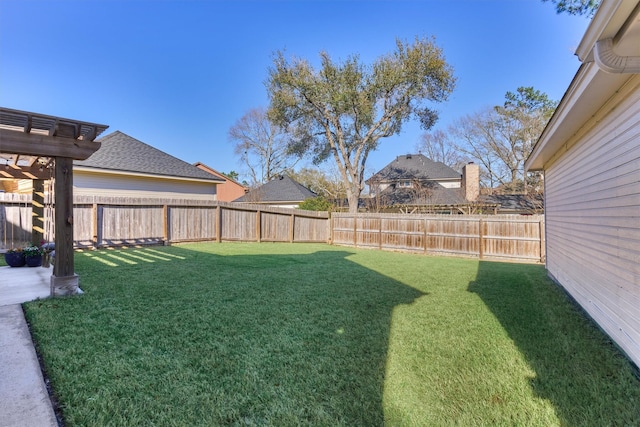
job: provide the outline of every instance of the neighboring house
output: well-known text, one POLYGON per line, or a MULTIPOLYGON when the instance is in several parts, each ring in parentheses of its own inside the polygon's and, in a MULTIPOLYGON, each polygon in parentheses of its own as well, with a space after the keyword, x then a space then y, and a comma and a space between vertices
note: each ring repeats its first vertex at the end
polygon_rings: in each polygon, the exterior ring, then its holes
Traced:
POLYGON ((549 275, 567 291, 617 344, 636 365, 640 366, 640 0, 603 0, 578 47, 576 53, 582 64, 525 164, 527 170, 545 170, 546 266, 549 275))
POLYGON ((248 188, 214 169, 200 162, 197 162, 193 165, 200 169, 211 174, 216 177, 224 180, 225 181, 217 186, 217 200, 219 201, 230 202, 244 195, 248 190, 248 188))
POLYGON ((395 160, 388 164, 383 169, 376 173, 365 182, 369 185, 371 194, 379 194, 390 188, 393 189, 418 189, 424 187, 461 188, 462 177, 460 173, 443 163, 434 161, 421 154, 406 154, 408 155, 397 156, 395 160))
POLYGON ((295 208, 306 199, 318 196, 313 192, 287 176, 282 175, 250 191, 233 202, 262 204, 277 207, 295 208))
POLYGON ((402 212, 432 212, 456 214, 463 213, 496 213, 501 202, 484 200, 480 195, 479 176, 479 166, 471 163, 464 166, 462 174, 440 162, 435 162, 421 154, 409 154, 398 157, 366 181, 370 188, 371 198, 368 203, 372 208, 393 209, 398 209, 402 212))
POLYGON ((101 144, 101 148, 84 161, 74 161, 74 196, 91 196, 95 195, 121 197, 176 199, 191 200, 218 200, 216 187, 224 181, 189 163, 172 156, 119 131, 116 131, 98 140, 101 144))

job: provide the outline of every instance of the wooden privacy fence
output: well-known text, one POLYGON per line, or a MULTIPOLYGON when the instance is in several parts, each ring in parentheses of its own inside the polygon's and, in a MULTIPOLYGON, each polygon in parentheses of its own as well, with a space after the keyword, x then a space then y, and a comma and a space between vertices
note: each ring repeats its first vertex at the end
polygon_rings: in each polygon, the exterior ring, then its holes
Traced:
MULTIPOLYGON (((512 259, 539 263, 545 259, 544 216, 490 215, 450 215, 360 214, 315 212, 284 208, 221 202, 122 198, 99 196, 75 196, 74 201, 74 245, 80 248, 203 241, 310 242, 332 243, 342 245, 433 254, 471 256, 481 258, 512 259)), ((0 250, 23 244, 31 239, 31 196, 0 194, 0 250)), ((45 232, 45 239, 52 241, 54 237, 45 232)))
POLYGON ((31 195, 18 194, 12 193, 0 193, 0 249, 4 249, 25 244, 31 240, 32 220, 31 195))
POLYGON ((77 247, 96 247, 132 244, 149 244, 203 241, 313 242, 327 242, 329 237, 328 222, 329 215, 325 212, 314 212, 292 209, 219 202, 169 200, 165 202, 100 197, 90 200, 76 199, 74 206, 74 240, 77 247))
POLYGON ((526 261, 543 262, 545 257, 544 232, 544 215, 527 216, 505 215, 413 215, 391 214, 362 214, 334 213, 331 218, 331 240, 335 244, 391 250, 397 250, 432 254, 474 256, 479 258, 516 259, 526 261))
MULTIPOLYGON (((210 241, 303 242, 318 242, 327 243, 329 239, 329 214, 325 212, 313 212, 301 210, 254 205, 191 200, 166 200, 95 196, 75 196, 74 201, 74 245, 78 248, 94 248, 110 246, 175 243, 181 242, 210 241)), ((0 250, 22 245, 31 240, 32 216, 31 195, 9 195, 0 193, 0 250)), ((45 233, 45 240, 53 241, 54 237, 51 231, 45 233)))

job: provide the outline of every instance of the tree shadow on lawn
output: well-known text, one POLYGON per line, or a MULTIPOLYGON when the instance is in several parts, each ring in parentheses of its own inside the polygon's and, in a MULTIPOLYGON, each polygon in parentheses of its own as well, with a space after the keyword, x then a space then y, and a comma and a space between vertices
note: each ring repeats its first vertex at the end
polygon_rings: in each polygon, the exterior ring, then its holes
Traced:
POLYGON ((562 425, 635 425, 640 418, 640 381, 634 376, 632 366, 611 341, 560 288, 547 277, 543 266, 490 262, 480 262, 476 280, 469 284, 468 290, 478 295, 492 312, 523 355, 535 375, 529 379, 530 386, 536 395, 551 402, 562 425))
POLYGON ((98 252, 78 256, 77 266, 91 266, 80 272, 86 293, 82 298, 39 302, 50 314, 31 309, 36 332, 42 328, 55 329, 55 341, 40 340, 45 357, 53 357, 48 366, 64 366, 64 376, 53 373, 54 385, 67 390, 60 396, 67 409, 64 416, 79 424, 98 413, 117 424, 131 422, 130 414, 145 411, 138 417, 148 424, 165 425, 169 421, 197 425, 381 425, 385 422, 382 403, 391 319, 395 306, 411 303, 425 293, 349 261, 350 251, 328 250, 305 253, 238 254, 224 255, 174 247, 149 250, 98 252), (155 254, 154 264, 146 264, 140 259, 155 254), (73 378, 73 386, 54 384, 73 378), (66 316, 54 316, 55 310, 64 310, 66 316), (57 347, 54 353, 47 351, 48 345, 57 347), (86 348, 78 348, 78 341, 85 343, 86 348))

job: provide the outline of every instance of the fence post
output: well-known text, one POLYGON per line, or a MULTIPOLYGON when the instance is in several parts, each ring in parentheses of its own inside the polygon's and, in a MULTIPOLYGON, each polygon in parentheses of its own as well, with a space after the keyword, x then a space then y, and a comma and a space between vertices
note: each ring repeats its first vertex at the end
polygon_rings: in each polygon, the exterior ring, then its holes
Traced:
POLYGON ((378 217, 379 223, 379 248, 381 251, 382 247, 382 240, 383 236, 382 231, 382 224, 383 220, 382 216, 380 216, 378 217))
POLYGON ((424 225, 424 244, 423 242, 424 250, 425 254, 428 253, 428 228, 429 222, 428 218, 425 218, 424 225))
POLYGON ((479 259, 483 259, 483 221, 481 217, 479 220, 479 259))
POLYGON ((93 249, 97 249, 99 245, 99 208, 97 203, 92 203, 92 233, 93 249))
POLYGON ((217 206, 215 218, 217 231, 216 229, 216 239, 217 243, 220 243, 222 239, 222 207, 218 204, 217 206))
POLYGON ((357 216, 355 213, 353 217, 354 223, 354 236, 353 234, 354 247, 357 247, 357 216))
POLYGON ((261 211, 262 210, 258 209, 256 211, 256 240, 257 242, 261 242, 261 211))
POLYGON ((540 250, 540 262, 542 263, 546 263, 546 254, 545 233, 545 228, 544 217, 539 220, 539 228, 540 250))
POLYGON ((164 245, 168 245, 169 241, 169 217, 168 219, 169 211, 168 206, 169 205, 165 204, 162 206, 163 226, 163 235, 164 245))
POLYGON ((329 244, 333 245, 334 235, 334 225, 333 212, 328 212, 329 216, 328 221, 329 233, 328 231, 329 239, 329 244))
POLYGON ((294 242, 295 234, 295 213, 292 213, 290 217, 290 222, 289 227, 290 225, 289 234, 289 242, 292 243, 294 242))

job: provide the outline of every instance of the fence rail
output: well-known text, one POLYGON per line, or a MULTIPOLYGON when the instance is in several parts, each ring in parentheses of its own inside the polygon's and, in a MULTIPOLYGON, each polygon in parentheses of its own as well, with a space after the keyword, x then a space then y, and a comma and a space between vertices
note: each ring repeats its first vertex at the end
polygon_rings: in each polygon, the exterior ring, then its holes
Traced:
MULTIPOLYGON (((510 259, 534 262, 545 261, 544 215, 521 216, 509 215, 453 215, 359 214, 314 212, 292 209, 219 202, 145 199, 93 196, 75 196, 74 201, 74 245, 80 248, 94 248, 111 246, 156 244, 201 241, 314 242, 431 254, 471 256, 481 258, 510 259)), ((13 195, 0 193, 0 249, 12 247, 31 240, 31 195, 13 195)), ((52 240, 51 231, 45 230, 45 239, 52 240)), ((50 224, 51 218, 45 218, 44 224, 50 224)))

